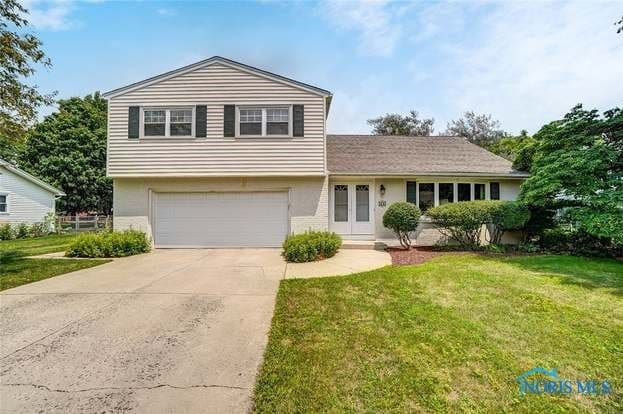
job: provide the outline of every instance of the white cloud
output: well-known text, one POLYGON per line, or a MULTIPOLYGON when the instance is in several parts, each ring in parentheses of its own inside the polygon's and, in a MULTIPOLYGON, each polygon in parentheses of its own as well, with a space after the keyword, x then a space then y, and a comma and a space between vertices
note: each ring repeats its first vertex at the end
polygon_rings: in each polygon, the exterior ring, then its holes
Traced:
POLYGON ((21 3, 29 12, 26 18, 33 27, 43 30, 52 30, 56 31, 63 30, 67 30, 73 28, 77 23, 71 20, 69 16, 73 7, 72 1, 66 0, 55 0, 51 1, 39 0, 21 0, 21 3))
POLYGON ((621 103, 623 98, 623 38, 613 30, 613 21, 620 12, 620 3, 575 2, 553 3, 534 3, 500 3, 479 22, 481 32, 478 41, 456 45, 448 56, 449 67, 447 89, 449 99, 457 113, 471 109, 479 112, 490 113, 500 120, 505 128, 514 133, 525 127, 533 132, 546 122, 559 118, 578 102, 604 110, 621 103))
POLYGON ((393 4, 385 0, 366 0, 357 2, 349 1, 323 1, 319 6, 319 12, 330 24, 339 29, 357 33, 360 44, 360 52, 365 55, 376 56, 388 56, 392 55, 402 34, 402 25, 398 22, 405 9, 404 4, 393 4))
POLYGON ((178 13, 176 11, 171 9, 165 8, 159 8, 156 10, 157 14, 164 16, 174 16, 178 13))

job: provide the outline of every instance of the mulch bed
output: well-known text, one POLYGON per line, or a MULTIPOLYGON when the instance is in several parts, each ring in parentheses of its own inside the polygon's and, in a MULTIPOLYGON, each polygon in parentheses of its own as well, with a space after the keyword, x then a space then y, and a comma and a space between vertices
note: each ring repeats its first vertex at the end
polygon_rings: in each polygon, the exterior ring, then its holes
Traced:
POLYGON ((406 265, 421 264, 434 257, 450 253, 452 252, 436 251, 429 247, 412 247, 411 249, 407 250, 397 247, 392 247, 387 249, 392 259, 392 265, 406 265))

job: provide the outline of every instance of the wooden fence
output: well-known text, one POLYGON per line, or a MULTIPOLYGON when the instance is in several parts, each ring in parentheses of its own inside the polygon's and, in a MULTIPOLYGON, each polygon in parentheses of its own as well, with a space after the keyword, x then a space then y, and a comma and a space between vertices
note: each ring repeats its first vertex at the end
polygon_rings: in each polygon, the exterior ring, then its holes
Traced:
POLYGON ((74 216, 58 216, 58 226, 64 231, 80 232, 87 231, 94 231, 108 229, 112 229, 112 216, 102 215, 95 215, 83 216, 78 215, 74 216))

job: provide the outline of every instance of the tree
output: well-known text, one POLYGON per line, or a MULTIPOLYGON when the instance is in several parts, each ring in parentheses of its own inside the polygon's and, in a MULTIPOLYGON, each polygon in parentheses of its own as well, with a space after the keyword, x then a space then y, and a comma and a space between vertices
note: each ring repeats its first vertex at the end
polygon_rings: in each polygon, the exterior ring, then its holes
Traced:
POLYGON ((504 131, 500 129, 500 125, 499 121, 493 119, 491 115, 479 115, 472 111, 468 111, 464 113, 463 117, 449 122, 445 134, 455 136, 460 136, 464 137, 471 142, 482 147, 487 148, 502 138, 507 135, 504 131))
POLYGON ((511 161, 514 161, 523 148, 536 141, 528 134, 527 130, 522 130, 518 136, 505 136, 497 141, 492 143, 488 148, 488 150, 498 155, 511 161))
POLYGON ((112 183, 105 173, 106 152, 107 103, 97 92, 84 98, 76 97, 59 101, 59 110, 48 116, 31 130, 24 150, 20 157, 21 165, 28 171, 62 189, 67 194, 59 200, 59 210, 72 214, 82 212, 94 211, 109 214, 112 208, 112 183))
POLYGON ((374 119, 370 119, 366 122, 372 126, 372 135, 390 135, 413 136, 431 136, 434 130, 434 118, 423 119, 419 119, 419 114, 416 110, 411 110, 408 115, 404 116, 397 114, 387 114, 374 119))
POLYGON ((530 178, 523 183, 520 195, 521 200, 536 208, 553 209, 564 209, 564 217, 575 227, 597 237, 607 237, 617 244, 623 245, 623 109, 617 108, 605 112, 601 117, 597 110, 585 111, 581 104, 574 107, 563 119, 552 122, 542 127, 535 136, 538 143, 534 152, 530 178))
POLYGON ((17 150, 24 144, 25 130, 35 121, 38 108, 43 105, 50 105, 53 101, 54 94, 41 94, 36 86, 28 85, 25 81, 35 73, 35 65, 51 66, 50 60, 41 49, 42 42, 34 35, 20 32, 28 26, 28 22, 23 16, 28 12, 17 0, 1 0, 0 5, 0 150, 0 156, 12 160, 16 157, 17 150))

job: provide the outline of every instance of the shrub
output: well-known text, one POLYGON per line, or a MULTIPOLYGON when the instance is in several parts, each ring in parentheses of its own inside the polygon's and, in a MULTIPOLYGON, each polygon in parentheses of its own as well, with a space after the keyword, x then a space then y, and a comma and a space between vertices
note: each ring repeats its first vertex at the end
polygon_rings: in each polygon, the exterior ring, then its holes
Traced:
POLYGON ((396 202, 389 206, 389 207, 383 216, 383 226, 393 231, 403 247, 407 249, 411 247, 411 233, 416 231, 421 215, 420 209, 412 203, 404 202, 396 202))
POLYGON ((0 240, 10 240, 14 238, 15 237, 15 233, 10 223, 4 223, 0 225, 0 240))
POLYGON ((623 255, 623 247, 615 245, 611 239, 592 235, 583 230, 575 229, 568 226, 559 226, 554 228, 544 230, 539 239, 539 245, 541 249, 551 252, 558 253, 569 253, 575 255, 586 256, 609 257, 617 257, 623 255))
POLYGON ((0 250, 0 264, 7 264, 12 262, 22 257, 23 257, 23 253, 17 250, 0 250))
POLYGON ((16 233, 16 238, 25 238, 29 236, 29 228, 27 224, 25 223, 21 223, 17 226, 16 233))
POLYGON ((29 231, 29 236, 32 237, 40 237, 46 235, 50 233, 48 226, 44 222, 40 222, 38 223, 34 223, 30 226, 29 231))
POLYGON ((490 242, 494 244, 500 244, 502 237, 507 230, 520 230, 524 228, 530 218, 530 212, 527 206, 522 203, 514 201, 491 201, 490 214, 490 228, 491 238, 490 242))
POLYGON ((310 231, 304 233, 291 235, 287 236, 283 244, 283 255, 287 262, 309 262, 331 257, 335 255, 341 246, 342 242, 341 238, 336 234, 332 232, 320 231, 310 231))
POLYGON ((83 233, 71 244, 66 254, 68 257, 122 257, 147 252, 151 250, 151 243, 145 233, 134 230, 128 230, 121 232, 115 232, 83 233))
POLYGON ((490 222, 491 212, 496 202, 480 200, 476 201, 469 201, 445 204, 428 210, 427 215, 431 218, 433 223, 443 235, 456 241, 461 247, 472 249, 480 246, 480 239, 483 225, 490 222))

